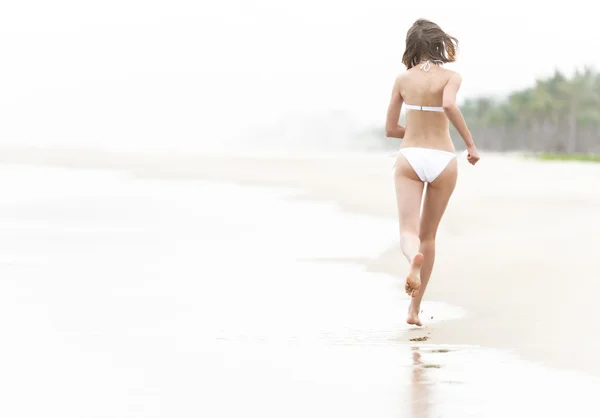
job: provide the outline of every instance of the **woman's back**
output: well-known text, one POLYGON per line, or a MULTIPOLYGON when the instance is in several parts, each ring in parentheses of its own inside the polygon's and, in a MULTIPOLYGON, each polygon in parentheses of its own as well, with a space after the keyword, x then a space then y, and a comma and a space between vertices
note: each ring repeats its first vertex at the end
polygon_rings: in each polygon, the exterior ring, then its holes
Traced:
MULTIPOLYGON (((461 76, 457 73, 440 67, 446 63, 455 62, 458 40, 445 32, 433 22, 419 18, 407 32, 406 45, 402 61, 408 70, 396 78, 392 91, 386 119, 386 136, 403 139, 401 150, 403 154, 410 153, 416 149, 436 151, 448 154, 455 153, 449 130, 450 123, 454 126, 464 141, 468 152, 467 158, 473 165, 480 159, 465 121, 456 103, 456 97, 462 82, 461 76), (406 127, 400 126, 398 122, 403 104, 406 110, 406 127)), ((418 151, 422 156, 424 151, 418 151)))
POLYGON ((454 72, 442 68, 435 64, 426 62, 422 65, 414 67, 400 75, 397 80, 398 90, 403 100, 406 113, 406 129, 402 147, 415 147, 430 148, 454 152, 454 147, 449 132, 449 121, 442 108, 444 89, 454 72), (426 110, 420 110, 421 105, 426 110), (418 107, 418 110, 413 108, 408 107, 418 107))

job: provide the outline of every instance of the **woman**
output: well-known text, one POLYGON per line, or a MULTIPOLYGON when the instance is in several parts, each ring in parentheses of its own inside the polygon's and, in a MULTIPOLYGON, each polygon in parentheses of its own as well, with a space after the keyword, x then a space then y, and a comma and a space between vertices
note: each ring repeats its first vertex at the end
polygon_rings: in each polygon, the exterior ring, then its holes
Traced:
POLYGON ((452 123, 466 144, 468 162, 474 165, 480 159, 469 130, 456 103, 456 96, 461 84, 461 77, 458 73, 442 68, 442 64, 456 61, 457 39, 447 34, 436 24, 428 20, 418 19, 408 31, 403 61, 408 70, 396 77, 387 114, 386 136, 403 139, 395 164, 394 172, 400 229, 400 237, 402 252, 410 264, 410 270, 406 279, 405 290, 411 297, 407 323, 422 326, 419 316, 421 302, 433 268, 435 253, 435 238, 440 221, 455 187, 457 176, 456 154, 449 132, 449 122, 452 123), (407 110, 406 128, 397 124, 403 102, 407 110), (425 182, 427 186, 424 199, 422 200, 425 182))

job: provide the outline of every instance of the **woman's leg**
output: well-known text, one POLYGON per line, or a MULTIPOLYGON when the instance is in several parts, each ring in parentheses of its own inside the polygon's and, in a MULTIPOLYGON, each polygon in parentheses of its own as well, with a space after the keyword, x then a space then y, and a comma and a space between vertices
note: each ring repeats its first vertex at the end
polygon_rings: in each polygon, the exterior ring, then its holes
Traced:
POLYGON ((402 154, 399 154, 396 160, 394 174, 399 220, 401 249, 405 257, 411 265, 410 271, 406 279, 405 290, 410 294, 417 293, 420 286, 420 271, 423 260, 423 256, 419 252, 420 244, 419 233, 420 213, 424 184, 417 176, 413 169, 402 154))
POLYGON ((453 159, 439 177, 427 186, 424 200, 419 232, 420 244, 420 252, 424 255, 424 260, 421 269, 421 287, 419 292, 412 298, 407 321, 410 324, 422 325, 419 316, 421 302, 433 269, 435 257, 435 239, 440 222, 456 184, 457 176, 457 160, 453 159))

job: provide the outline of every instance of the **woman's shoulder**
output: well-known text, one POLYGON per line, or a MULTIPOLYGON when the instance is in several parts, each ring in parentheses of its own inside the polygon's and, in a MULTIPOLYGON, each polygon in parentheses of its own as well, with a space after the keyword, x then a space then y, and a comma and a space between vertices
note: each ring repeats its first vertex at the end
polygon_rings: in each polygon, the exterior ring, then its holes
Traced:
POLYGON ((395 80, 397 82, 401 82, 405 80, 408 77, 409 73, 410 70, 404 70, 396 75, 395 80))
POLYGON ((395 78, 395 82, 394 84, 396 88, 400 88, 403 84, 410 83, 411 78, 413 75, 412 69, 407 69, 397 74, 395 78))
MULTIPOLYGON (((404 86, 411 84, 416 80, 423 80, 419 77, 420 73, 416 73, 413 69, 409 69, 401 72, 397 74, 395 79, 394 86, 395 89, 400 89, 404 86)), ((461 84, 462 82, 462 77, 459 72, 442 67, 438 69, 441 70, 436 78, 438 82, 442 82, 444 85, 451 81, 461 84)))
POLYGON ((402 86, 406 81, 407 76, 407 72, 406 70, 402 72, 397 74, 394 80, 394 90, 399 90, 403 87, 402 86))
POLYGON ((448 81, 451 80, 462 81, 462 76, 459 72, 452 70, 444 68, 443 70, 445 74, 447 77, 448 81))

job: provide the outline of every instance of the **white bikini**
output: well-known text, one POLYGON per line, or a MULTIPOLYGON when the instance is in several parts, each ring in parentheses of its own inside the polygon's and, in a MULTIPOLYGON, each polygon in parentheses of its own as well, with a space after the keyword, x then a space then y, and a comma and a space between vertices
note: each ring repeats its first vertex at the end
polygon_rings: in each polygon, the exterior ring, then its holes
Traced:
MULTIPOLYGON (((435 149, 416 147, 406 147, 398 150, 406 159, 422 182, 431 183, 441 174, 453 158, 456 158, 456 153, 435 149)), ((424 106, 405 104, 406 109, 421 111, 444 112, 443 107, 424 106)), ((431 65, 429 59, 422 64, 420 68, 427 72, 429 71, 431 65)), ((437 63, 442 61, 433 61, 437 63)))
POLYGON ((456 154, 451 152, 441 150, 416 147, 406 147, 399 150, 399 151, 406 159, 422 182, 427 183, 433 182, 444 170, 453 158, 456 158, 456 154))

